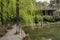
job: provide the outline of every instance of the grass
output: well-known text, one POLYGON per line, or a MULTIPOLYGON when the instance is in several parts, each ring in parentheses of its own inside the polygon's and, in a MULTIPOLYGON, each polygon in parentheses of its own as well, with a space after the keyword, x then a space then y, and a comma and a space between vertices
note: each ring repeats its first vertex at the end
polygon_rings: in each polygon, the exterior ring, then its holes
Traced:
POLYGON ((52 40, 60 40, 60 25, 56 24, 58 25, 55 24, 55 25, 50 24, 52 25, 45 26, 47 27, 40 28, 36 28, 32 29, 31 27, 25 27, 22 29, 26 32, 25 33, 29 34, 30 38, 33 40, 42 40, 42 37, 48 38, 52 38, 52 40))

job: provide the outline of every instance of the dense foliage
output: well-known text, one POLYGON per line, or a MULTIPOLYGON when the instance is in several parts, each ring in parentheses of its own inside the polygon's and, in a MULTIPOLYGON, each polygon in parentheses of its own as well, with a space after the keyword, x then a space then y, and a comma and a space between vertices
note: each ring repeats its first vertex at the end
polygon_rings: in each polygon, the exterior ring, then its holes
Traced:
MULTIPOLYGON (((30 39, 31 40, 32 39, 32 40, 40 40, 42 37, 50 38, 51 37, 52 38, 53 36, 56 36, 54 38, 56 37, 57 39, 60 39, 59 37, 59 31, 60 30, 59 27, 60 27, 60 25, 59 26, 56 26, 56 27, 52 25, 52 26, 51 25, 47 25, 46 27, 45 24, 43 23, 43 21, 47 21, 48 22, 60 21, 60 9, 59 10, 57 10, 54 12, 53 16, 52 15, 43 15, 43 13, 42 13, 42 8, 46 7, 48 4, 47 2, 38 2, 37 3, 35 2, 36 0, 0 0, 0 36, 4 35, 6 33, 7 29, 11 29, 12 28, 11 26, 12 26, 12 24, 15 24, 16 23, 16 24, 25 24, 25 26, 28 26, 28 28, 25 27, 25 28, 23 28, 25 32, 26 33, 29 34, 29 37, 31 37, 31 39, 30 38, 28 40, 30 39), (36 26, 40 25, 40 24, 42 25, 45 26, 45 27, 41 27, 41 26, 39 26, 40 28, 37 27, 36 26), (32 27, 32 25, 34 25, 34 28, 32 27), (58 28, 59 30, 57 30, 58 28), (36 25, 36 24, 38 24, 36 25), (51 27, 53 27, 51 28, 51 27), (58 27, 56 28, 56 27, 58 27), (35 24, 35 25, 34 24, 35 24), (43 25, 44 24, 44 25, 43 25), (31 26, 30 25, 31 25, 31 26), (36 28, 35 27, 36 27, 36 28), (53 32, 54 32, 54 33, 53 32), (56 33, 55 33, 56 32, 56 33), (58 32, 58 33, 57 32, 58 32), (56 35, 55 35, 56 34, 56 35), (58 37, 58 38, 57 38, 58 37)), ((46 12, 46 13, 48 13, 46 12)), ((47 23, 48 24, 48 23, 47 23)))
MULTIPOLYGON (((33 14, 34 14, 36 9, 35 6, 35 0, 0 0, 0 27, 3 28, 4 28, 11 29, 10 25, 11 27, 13 23, 14 25, 15 23, 20 24, 30 25, 31 23, 31 26, 34 22, 33 18, 33 14)), ((1 32, 2 33, 5 31, 1 32)), ((5 29, 1 29, 3 30, 5 29)), ((0 29, 0 31, 1 31, 1 30, 0 29)))
POLYGON ((44 21, 53 22, 55 21, 53 16, 46 15, 43 17, 44 21))
MULTIPOLYGON (((17 19, 16 16, 18 13, 18 11, 16 14, 16 5, 17 1, 15 0, 0 0, 0 10, 1 8, 0 13, 1 16, 0 17, 1 22, 0 20, 1 24, 3 21, 3 24, 7 24, 11 22, 14 23, 16 20, 17 19)), ((28 0, 30 1, 26 0, 19 0, 18 4, 19 4, 18 8, 19 6, 19 16, 18 14, 20 22, 23 23, 28 24, 32 24, 33 22, 33 14, 36 9, 35 8, 35 3, 34 5, 35 1, 36 0, 28 0)))
POLYGON ((60 21, 60 9, 59 9, 55 11, 53 16, 55 20, 56 21, 60 21))

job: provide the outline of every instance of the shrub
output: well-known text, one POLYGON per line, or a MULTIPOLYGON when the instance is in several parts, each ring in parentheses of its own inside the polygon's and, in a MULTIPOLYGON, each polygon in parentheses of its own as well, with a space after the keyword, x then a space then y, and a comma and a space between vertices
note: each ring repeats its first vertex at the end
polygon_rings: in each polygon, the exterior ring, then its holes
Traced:
POLYGON ((40 21, 41 21, 42 17, 40 15, 36 15, 34 18, 34 20, 36 24, 40 21))
POLYGON ((34 22, 37 24, 39 20, 38 16, 35 16, 34 18, 34 22))
POLYGON ((7 26, 6 28, 7 30, 12 29, 12 26, 7 26))
POLYGON ((43 17, 44 16, 39 15, 39 21, 41 21, 43 17))
POLYGON ((53 16, 45 15, 43 18, 44 21, 53 22, 54 22, 54 20, 53 16))
POLYGON ((12 29, 13 24, 11 23, 7 24, 5 24, 5 29, 8 30, 12 29))
POLYGON ((60 21, 60 10, 56 10, 54 13, 53 18, 54 16, 55 21, 60 21))

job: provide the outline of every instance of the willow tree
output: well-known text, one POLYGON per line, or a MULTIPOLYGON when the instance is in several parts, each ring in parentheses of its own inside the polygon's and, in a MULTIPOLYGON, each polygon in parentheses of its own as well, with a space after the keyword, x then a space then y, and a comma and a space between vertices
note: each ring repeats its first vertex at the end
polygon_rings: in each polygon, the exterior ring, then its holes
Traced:
POLYGON ((6 9, 7 7, 6 14, 7 18, 6 23, 7 26, 9 19, 8 21, 9 17, 8 9, 10 1, 8 0, 6 0, 6 9))
MULTIPOLYGON (((3 0, 2 2, 3 4, 3 11, 2 16, 3 14, 2 19, 3 17, 4 27, 5 27, 8 20, 7 21, 8 16, 7 13, 9 12, 7 11, 8 9, 7 5, 8 7, 7 3, 8 5, 7 0, 3 0)), ((2 12, 2 11, 1 10, 1 12, 2 12)))
POLYGON ((35 9, 35 7, 33 3, 36 1, 34 0, 21 0, 19 1, 20 5, 19 8, 20 6, 19 13, 20 17, 22 18, 22 22, 27 25, 33 24, 34 20, 33 22, 33 13, 35 12, 33 12, 35 9))
POLYGON ((16 22, 18 30, 17 28, 16 33, 16 34, 19 33, 19 4, 19 0, 16 0, 16 22))
POLYGON ((0 0, 0 15, 2 26, 3 27, 5 25, 11 23, 9 22, 14 22, 11 20, 15 18, 13 17, 17 17, 15 16, 16 14, 15 10, 16 11, 15 9, 17 8, 15 8, 16 4, 15 0, 0 0))
MULTIPOLYGON (((33 23, 33 15, 32 15, 34 10, 35 10, 35 8, 33 4, 33 0, 16 0, 16 18, 17 20, 16 20, 16 23, 17 23, 17 28, 19 28, 19 22, 20 22, 20 25, 21 23, 24 23, 25 25, 29 25, 33 23), (21 20, 19 21, 19 20, 21 20)), ((17 34, 19 30, 16 31, 17 34)))
MULTIPOLYGON (((4 11, 2 12, 1 10, 2 14, 2 17, 4 25, 5 26, 10 22, 7 22, 9 18, 9 13, 10 9, 8 8, 9 6, 9 0, 4 0, 2 1, 3 5, 3 8, 0 8, 4 11)), ((10 5, 10 7, 11 7, 11 6, 10 5)), ((11 12, 10 13, 11 15, 11 12)))
POLYGON ((0 1, 1 5, 1 11, 0 16, 1 14, 1 20, 2 26, 1 26, 3 29, 4 25, 3 14, 3 0, 0 1))
POLYGON ((16 0, 16 13, 17 23, 17 27, 19 24, 19 0, 16 0))

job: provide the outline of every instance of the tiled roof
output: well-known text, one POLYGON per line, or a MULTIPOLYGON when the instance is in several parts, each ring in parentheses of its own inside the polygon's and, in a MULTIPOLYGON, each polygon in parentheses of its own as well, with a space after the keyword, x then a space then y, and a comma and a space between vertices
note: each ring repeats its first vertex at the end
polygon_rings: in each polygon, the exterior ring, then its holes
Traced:
POLYGON ((49 6, 48 6, 41 9, 42 10, 55 10, 57 9, 49 6))
POLYGON ((57 9, 49 6, 45 6, 47 7, 43 7, 41 8, 37 7, 37 10, 55 10, 57 9))

